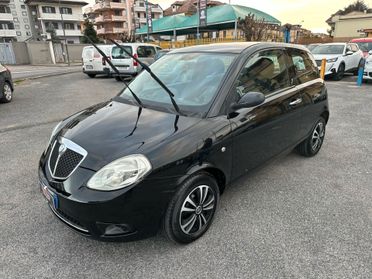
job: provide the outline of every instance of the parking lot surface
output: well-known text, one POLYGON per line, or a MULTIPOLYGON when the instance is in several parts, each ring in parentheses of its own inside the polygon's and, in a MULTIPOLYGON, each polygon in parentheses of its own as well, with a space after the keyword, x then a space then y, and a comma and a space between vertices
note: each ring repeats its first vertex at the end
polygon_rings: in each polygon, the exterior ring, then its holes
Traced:
POLYGON ((299 156, 294 152, 273 162, 230 185, 222 196, 221 203, 214 222, 210 229, 201 239, 185 247, 171 243, 161 235, 145 240, 126 243, 106 243, 88 239, 73 232, 53 216, 39 190, 37 172, 38 159, 46 145, 52 130, 59 120, 83 108, 115 96, 122 85, 112 79, 102 78, 90 79, 81 73, 66 75, 22 82, 16 86, 15 98, 12 103, 0 106, 0 278, 372 278, 372 124, 372 84, 357 88, 354 79, 348 78, 340 82, 328 82, 331 115, 323 148, 316 157, 308 159, 299 156))

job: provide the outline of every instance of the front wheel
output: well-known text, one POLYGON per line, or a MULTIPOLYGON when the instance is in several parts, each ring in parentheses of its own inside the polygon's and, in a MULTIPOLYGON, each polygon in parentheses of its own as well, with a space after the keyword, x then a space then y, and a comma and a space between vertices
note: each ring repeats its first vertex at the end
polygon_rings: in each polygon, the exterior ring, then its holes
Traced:
POLYGON ((207 173, 199 173, 192 176, 183 183, 173 198, 169 205, 164 218, 164 232, 169 239, 177 243, 186 244, 194 241, 200 237, 207 231, 211 224, 219 201, 219 189, 215 179, 207 173))
POLYGON ((315 156, 318 153, 322 146, 324 140, 325 134, 326 123, 323 117, 320 117, 313 128, 308 138, 297 146, 298 151, 302 156, 309 157, 315 156))
POLYGON ((343 77, 345 72, 345 66, 344 64, 340 64, 340 65, 337 71, 334 76, 334 80, 338 81, 342 80, 343 77))
POLYGON ((89 74, 87 75, 91 78, 95 78, 96 74, 89 74))
POLYGON ((8 103, 12 101, 13 96, 13 92, 11 87, 9 83, 5 81, 2 90, 2 98, 0 98, 0 102, 3 103, 8 103))

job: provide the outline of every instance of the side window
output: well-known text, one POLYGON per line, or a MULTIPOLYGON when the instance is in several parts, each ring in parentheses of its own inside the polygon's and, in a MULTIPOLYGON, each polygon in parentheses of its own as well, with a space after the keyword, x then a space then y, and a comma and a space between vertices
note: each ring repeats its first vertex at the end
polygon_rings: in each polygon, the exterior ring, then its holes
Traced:
POLYGON ((351 44, 351 49, 353 52, 357 52, 358 50, 358 48, 356 44, 351 44))
POLYGON ((349 43, 346 47, 345 54, 350 51, 352 51, 351 46, 349 43))
POLYGON ((249 92, 260 92, 267 95, 279 90, 290 86, 289 78, 286 60, 286 54, 281 50, 267 50, 258 53, 251 57, 238 76, 236 87, 236 91, 239 95, 241 97, 249 92))
POLYGON ((294 75, 294 80, 296 80, 298 84, 304 83, 310 81, 319 77, 319 72, 317 67, 315 63, 314 62, 305 51, 298 50, 294 49, 289 49, 291 50, 288 50, 292 63, 293 72, 295 76, 294 75))
POLYGON ((137 49, 137 53, 139 58, 150 58, 154 57, 156 52, 155 53, 155 48, 151 46, 139 46, 137 49))

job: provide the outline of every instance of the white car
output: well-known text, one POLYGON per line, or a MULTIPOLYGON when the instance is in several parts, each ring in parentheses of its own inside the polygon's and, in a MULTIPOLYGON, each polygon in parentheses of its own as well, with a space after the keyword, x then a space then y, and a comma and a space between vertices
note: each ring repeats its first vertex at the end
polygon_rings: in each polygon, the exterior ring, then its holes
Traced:
POLYGON ((372 80, 372 49, 370 52, 369 50, 369 55, 366 59, 364 71, 364 75, 363 78, 365 81, 369 81, 372 80))
POLYGON ((360 65, 363 63, 363 52, 359 48, 357 44, 353 43, 331 43, 327 44, 323 44, 316 47, 312 52, 319 68, 321 67, 322 59, 326 59, 327 60, 325 72, 325 75, 332 75, 335 80, 341 80, 343 77, 345 72, 352 72, 356 75, 360 65))
MULTIPOLYGON (((111 76, 112 69, 106 61, 98 51, 92 46, 86 46, 88 47, 84 47, 82 52, 83 72, 86 74, 90 77, 93 78, 98 74, 102 74, 104 75, 111 76)), ((111 57, 111 53, 112 45, 98 45, 99 48, 109 57, 111 57)))

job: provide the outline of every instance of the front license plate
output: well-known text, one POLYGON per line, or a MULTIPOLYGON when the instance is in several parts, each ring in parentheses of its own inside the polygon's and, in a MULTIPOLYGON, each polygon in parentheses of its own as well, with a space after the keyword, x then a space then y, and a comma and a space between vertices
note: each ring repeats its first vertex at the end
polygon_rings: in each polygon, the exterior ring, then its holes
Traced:
POLYGON ((86 69, 93 69, 93 66, 91 65, 86 65, 86 69))
POLYGON ((53 207, 53 208, 58 209, 59 205, 59 203, 58 196, 52 192, 45 186, 44 187, 43 185, 42 190, 44 196, 53 207))

